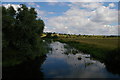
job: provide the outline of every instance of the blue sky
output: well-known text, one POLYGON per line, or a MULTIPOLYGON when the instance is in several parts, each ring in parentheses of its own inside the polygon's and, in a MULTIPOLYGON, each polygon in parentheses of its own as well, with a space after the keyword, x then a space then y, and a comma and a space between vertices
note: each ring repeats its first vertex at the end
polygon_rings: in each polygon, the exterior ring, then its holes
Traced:
POLYGON ((45 24, 45 32, 57 32, 62 33, 79 34, 85 34, 94 35, 92 34, 101 35, 117 35, 118 33, 118 3, 116 2, 96 2, 87 2, 89 3, 83 2, 18 2, 3 2, 3 5, 7 7, 9 3, 10 4, 14 5, 14 8, 17 8, 19 4, 25 4, 29 7, 34 7, 36 10, 38 14, 38 18, 40 18, 44 20, 45 24))

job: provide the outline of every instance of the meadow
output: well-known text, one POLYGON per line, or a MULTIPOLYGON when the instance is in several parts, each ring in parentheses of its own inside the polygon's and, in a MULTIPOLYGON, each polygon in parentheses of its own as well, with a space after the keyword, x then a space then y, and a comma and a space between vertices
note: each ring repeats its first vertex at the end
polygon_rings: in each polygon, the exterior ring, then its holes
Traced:
MULTIPOLYGON (((54 34, 56 33, 50 35, 53 37, 55 36, 59 37, 54 39, 56 40, 59 40, 67 42, 72 41, 81 43, 90 45, 94 45, 95 47, 108 49, 109 50, 113 50, 119 47, 118 46, 118 45, 120 37, 116 36, 109 36, 95 35, 77 35, 63 34, 54 34)), ((43 37, 47 35, 45 34, 42 35, 43 37)))
POLYGON ((95 45, 97 47, 101 48, 112 49, 110 50, 117 48, 118 46, 118 37, 113 38, 115 37, 111 38, 106 38, 96 37, 98 38, 94 37, 66 37, 68 38, 64 37, 66 38, 60 37, 61 40, 68 41, 73 41, 82 43, 86 44, 90 45, 88 44, 95 45))

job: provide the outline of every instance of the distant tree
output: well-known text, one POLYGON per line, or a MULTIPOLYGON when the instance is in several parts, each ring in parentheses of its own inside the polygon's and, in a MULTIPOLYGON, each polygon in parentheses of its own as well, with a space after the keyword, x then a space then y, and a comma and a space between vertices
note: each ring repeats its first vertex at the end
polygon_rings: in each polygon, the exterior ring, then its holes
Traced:
POLYGON ((56 34, 54 31, 53 34, 56 34))
POLYGON ((51 38, 59 38, 57 37, 59 36, 55 35, 51 38))
POLYGON ((49 38, 51 38, 51 34, 53 33, 47 33, 46 37, 49 38))

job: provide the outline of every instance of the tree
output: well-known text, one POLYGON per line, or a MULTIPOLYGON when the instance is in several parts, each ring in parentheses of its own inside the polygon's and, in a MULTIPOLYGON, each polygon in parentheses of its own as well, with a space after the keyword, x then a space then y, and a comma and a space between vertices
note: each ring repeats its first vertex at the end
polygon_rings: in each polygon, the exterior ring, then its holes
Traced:
POLYGON ((2 35, 3 41, 3 47, 7 46, 11 45, 12 47, 12 41, 14 38, 14 32, 15 18, 14 19, 15 15, 16 12, 12 6, 11 6, 7 9, 4 7, 2 7, 2 15, 3 13, 2 18, 2 30, 3 34, 2 32, 3 37, 2 35), (9 44, 10 45, 8 45, 8 44, 9 44))
POLYGON ((15 49, 15 48, 19 50, 26 50, 26 51, 31 49, 39 47, 36 45, 40 45, 41 40, 40 37, 40 36, 43 32, 44 27, 45 25, 43 21, 44 20, 38 19, 37 18, 37 11, 36 13, 35 8, 29 8, 25 5, 21 4, 21 6, 16 12, 12 6, 10 6, 7 10, 3 5, 2 10, 3 17, 2 15, 3 20, 2 22, 3 28, 2 26, 3 34, 3 48, 10 47, 15 49))
POLYGON ((49 38, 51 38, 51 34, 53 33, 47 33, 46 37, 49 38))

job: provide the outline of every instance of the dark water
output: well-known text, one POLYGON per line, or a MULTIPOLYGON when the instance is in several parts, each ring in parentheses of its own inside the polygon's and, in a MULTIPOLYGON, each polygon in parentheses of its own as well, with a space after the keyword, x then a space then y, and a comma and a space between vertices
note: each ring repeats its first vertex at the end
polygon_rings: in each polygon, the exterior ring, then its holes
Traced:
POLYGON ((120 78, 120 76, 116 74, 112 74, 111 72, 107 71, 105 64, 100 62, 96 60, 92 60, 90 57, 90 55, 81 53, 82 52, 77 52, 77 54, 72 54, 72 51, 75 49, 69 49, 69 54, 67 55, 63 53, 66 53, 68 51, 65 47, 64 49, 64 45, 67 45, 59 42, 52 42, 50 45, 50 46, 52 49, 47 55, 47 57, 43 64, 42 64, 41 68, 45 78, 120 78))
POLYGON ((44 75, 41 71, 41 67, 40 69, 42 63, 45 61, 46 56, 41 56, 43 57, 39 57, 34 60, 30 60, 19 65, 18 65, 11 67, 3 67, 2 70, 2 80, 43 80, 44 75))

